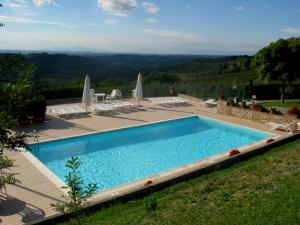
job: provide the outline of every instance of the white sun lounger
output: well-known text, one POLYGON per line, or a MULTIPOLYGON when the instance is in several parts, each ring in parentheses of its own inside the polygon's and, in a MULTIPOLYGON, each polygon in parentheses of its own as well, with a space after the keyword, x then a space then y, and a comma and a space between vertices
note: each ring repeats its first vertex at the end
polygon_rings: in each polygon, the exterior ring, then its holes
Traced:
POLYGON ((296 123, 294 120, 294 122, 288 123, 284 122, 280 123, 274 122, 268 122, 267 125, 270 130, 274 130, 279 129, 285 130, 287 132, 293 132, 293 126, 297 124, 296 123))
POLYGON ((170 106, 175 105, 175 101, 172 99, 168 97, 161 97, 157 98, 161 105, 170 106))
POLYGON ((87 112, 78 105, 58 105, 56 106, 51 106, 49 107, 50 111, 50 114, 52 114, 62 118, 78 117, 80 116, 89 114, 89 112, 87 112))
POLYGON ((134 104, 132 102, 126 101, 123 101, 119 102, 114 102, 108 105, 111 105, 114 109, 119 110, 129 110, 134 107, 134 104))
POLYGON ((165 103, 163 102, 157 98, 155 98, 151 97, 153 98, 148 98, 148 99, 151 103, 151 105, 162 105, 165 103))
POLYGON ((175 103, 177 105, 183 105, 188 103, 189 102, 181 97, 171 97, 171 98, 175 103))
POLYGON ((201 103, 207 106, 208 107, 213 107, 217 106, 218 102, 217 100, 213 99, 209 99, 201 103))
POLYGON ((67 115, 68 113, 60 107, 58 106, 51 106, 49 107, 50 113, 50 114, 59 115, 67 115))
POLYGON ((106 114, 110 115, 114 113, 115 109, 111 104, 107 104, 99 103, 97 104, 92 104, 90 107, 92 111, 96 114, 103 114, 108 115, 106 114))
POLYGON ((151 104, 163 106, 174 106, 182 104, 185 104, 189 102, 180 97, 158 97, 156 98, 148 98, 149 101, 151 101, 151 104))
POLYGON ((160 97, 152 99, 155 101, 152 103, 162 106, 169 106, 174 105, 174 102, 169 99, 166 97, 160 97))

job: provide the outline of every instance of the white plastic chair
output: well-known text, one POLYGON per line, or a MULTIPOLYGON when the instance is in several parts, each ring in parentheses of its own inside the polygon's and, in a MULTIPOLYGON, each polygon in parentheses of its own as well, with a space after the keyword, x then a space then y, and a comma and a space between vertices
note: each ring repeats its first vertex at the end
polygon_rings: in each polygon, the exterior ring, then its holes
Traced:
POLYGON ((285 130, 287 132, 293 132, 293 126, 296 125, 296 122, 294 121, 290 123, 282 122, 283 123, 272 122, 268 122, 267 125, 270 130, 274 130, 279 129, 285 130))
POLYGON ((107 100, 113 100, 120 99, 122 98, 122 94, 120 90, 118 89, 113 89, 111 93, 111 94, 106 97, 107 100))

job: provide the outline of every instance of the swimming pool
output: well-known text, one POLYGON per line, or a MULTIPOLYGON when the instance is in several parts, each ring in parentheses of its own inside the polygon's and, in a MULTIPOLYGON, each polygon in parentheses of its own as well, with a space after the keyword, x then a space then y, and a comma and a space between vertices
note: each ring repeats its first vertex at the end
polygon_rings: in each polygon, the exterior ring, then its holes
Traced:
POLYGON ((80 168, 80 172, 86 183, 97 183, 99 190, 100 191, 123 184, 166 171, 237 148, 269 138, 272 134, 263 132, 197 116, 185 118, 116 130, 115 130, 50 141, 30 145, 33 155, 62 180, 64 180, 68 170, 65 166, 67 160, 73 156, 77 156, 83 163, 80 168))

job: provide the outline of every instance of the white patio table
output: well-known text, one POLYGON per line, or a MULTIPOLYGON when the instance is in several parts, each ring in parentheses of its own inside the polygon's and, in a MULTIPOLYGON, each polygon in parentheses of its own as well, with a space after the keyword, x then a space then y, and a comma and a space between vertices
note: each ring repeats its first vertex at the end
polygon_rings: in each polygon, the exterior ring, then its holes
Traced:
POLYGON ((98 98, 97 99, 100 97, 102 97, 102 101, 105 101, 105 98, 106 94, 104 93, 97 93, 94 95, 98 98))

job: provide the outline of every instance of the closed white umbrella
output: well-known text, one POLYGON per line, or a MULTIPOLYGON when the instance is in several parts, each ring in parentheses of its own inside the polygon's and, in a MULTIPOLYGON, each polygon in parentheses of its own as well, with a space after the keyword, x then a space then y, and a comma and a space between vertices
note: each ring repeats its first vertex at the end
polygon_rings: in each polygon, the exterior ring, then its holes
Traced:
POLYGON ((86 76, 84 86, 82 99, 82 103, 85 105, 86 109, 86 112, 88 107, 90 105, 91 105, 92 100, 91 97, 90 81, 90 80, 89 76, 86 76))
POLYGON ((143 98, 143 93, 142 80, 142 76, 140 72, 138 75, 137 83, 135 91, 135 98, 138 102, 138 106, 140 102, 143 98))

